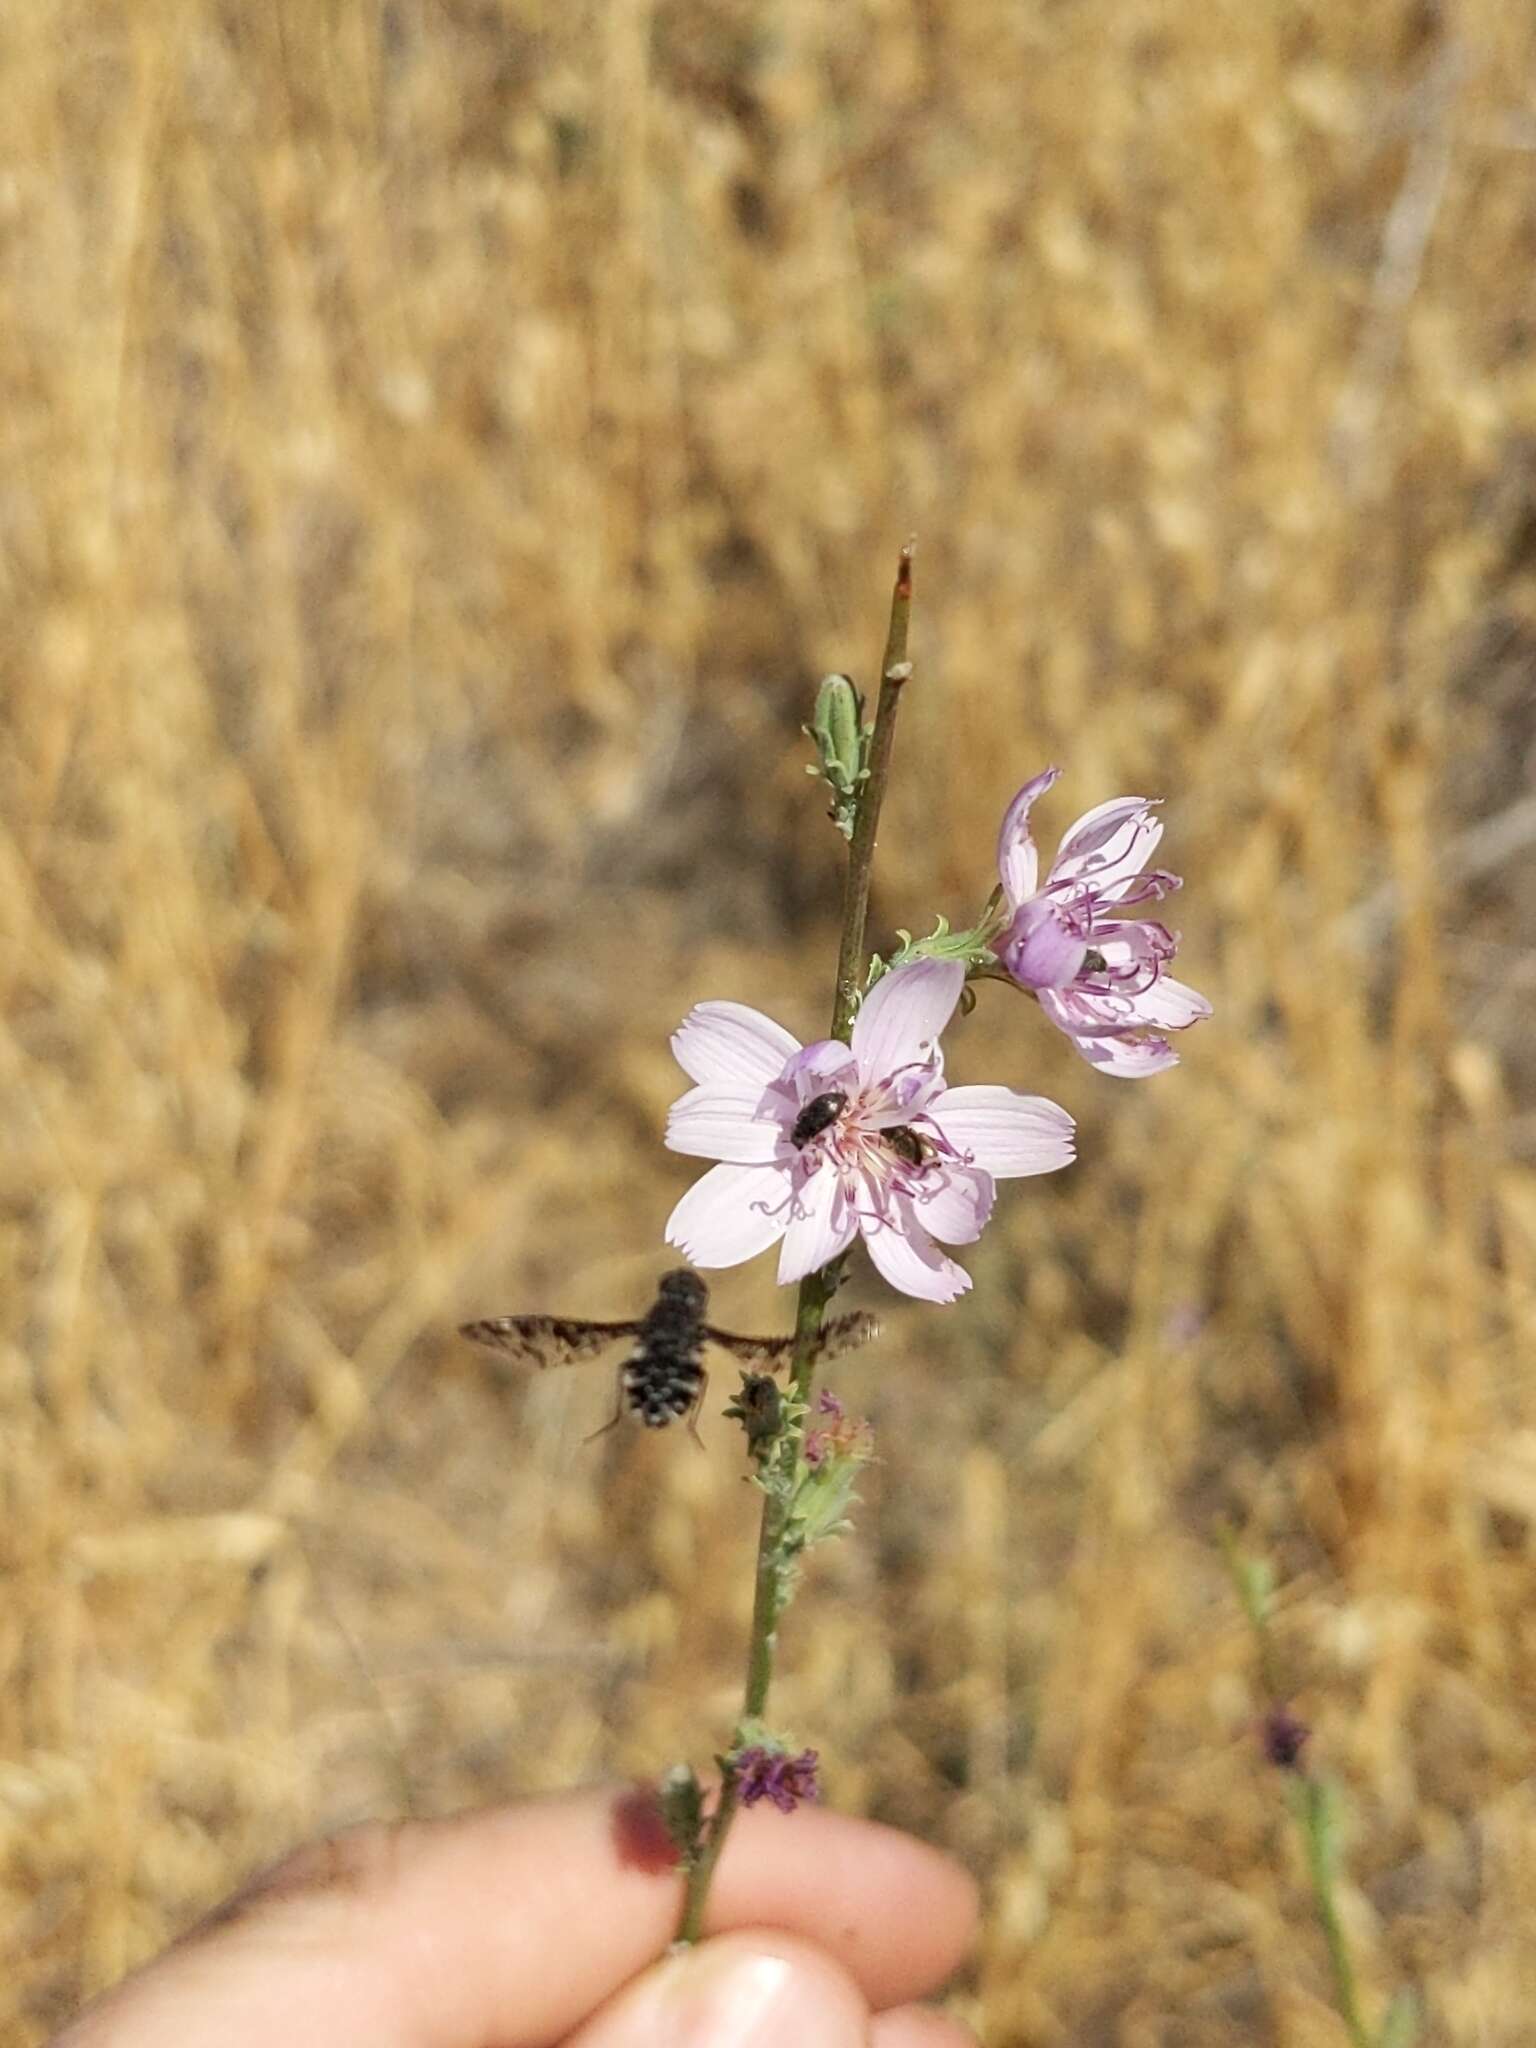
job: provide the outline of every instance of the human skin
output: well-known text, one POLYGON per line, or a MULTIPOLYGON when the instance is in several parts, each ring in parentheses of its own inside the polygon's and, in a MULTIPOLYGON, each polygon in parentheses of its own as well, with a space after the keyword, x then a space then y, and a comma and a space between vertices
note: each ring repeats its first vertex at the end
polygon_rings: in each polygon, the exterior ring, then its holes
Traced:
POLYGON ((701 1945, 670 1956, 681 1886, 654 1803, 646 1793, 605 1787, 492 1808, 440 1822, 368 1826, 304 1848, 221 1907, 162 1956, 99 2000, 55 2039, 59 2048, 524 2048, 908 2048, 974 2048, 974 2036, 956 2021, 915 2002, 935 1992, 962 1958, 975 1928, 975 1887, 952 1860, 892 1829, 812 1807, 785 1816, 762 1806, 739 1816, 715 1877, 701 1945))

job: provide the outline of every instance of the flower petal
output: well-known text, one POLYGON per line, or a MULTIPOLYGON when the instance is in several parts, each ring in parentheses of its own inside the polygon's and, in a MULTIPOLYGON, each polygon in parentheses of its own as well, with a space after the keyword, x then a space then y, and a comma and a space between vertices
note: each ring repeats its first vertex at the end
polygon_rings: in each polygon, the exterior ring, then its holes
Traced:
POLYGON ((910 1195, 914 1215, 920 1219, 923 1228, 945 1244, 972 1243, 979 1237, 988 1220, 995 1202, 995 1186, 991 1175, 974 1166, 930 1165, 917 1179, 910 1195))
POLYGON ((1017 1177, 1055 1170, 1071 1162, 1075 1155, 1073 1118, 1063 1109, 1046 1098, 1023 1094, 997 1084, 951 1087, 928 1112, 928 1118, 950 1143, 993 1178, 1017 1177))
POLYGON ((714 1166, 680 1200, 666 1223, 665 1238, 697 1266, 709 1268, 735 1265, 755 1256, 781 1237, 789 1219, 789 1173, 775 1166, 732 1163, 714 1166))
POLYGON ((669 1110, 665 1139, 666 1146, 676 1152, 715 1160, 762 1164, 773 1161, 785 1139, 783 1118, 764 1118, 759 1114, 764 1091, 754 1086, 745 1090, 716 1083, 704 1083, 685 1093, 669 1110))
POLYGON ((760 1088, 778 1077, 799 1048, 799 1041, 771 1019, 748 1006, 728 1001, 706 1001, 693 1007, 671 1039, 672 1052, 686 1073, 696 1082, 719 1082, 745 1087, 755 1083, 760 1088))
POLYGON ((1143 1037, 1117 1036, 1093 1037, 1070 1033, 1074 1047, 1085 1060, 1112 1077, 1128 1079, 1146 1078, 1178 1064, 1178 1056, 1166 1040, 1155 1035, 1143 1037))
POLYGON ((959 999, 965 978, 965 967, 961 961, 924 958, 885 975, 864 1000, 852 1030, 852 1047, 865 1080, 872 1083, 890 1077, 900 1068, 936 1059, 938 1040, 959 999))
POLYGON ((1038 896, 1020 906, 1007 930, 994 942, 994 950, 1012 978, 1026 988, 1066 987, 1076 978, 1087 954, 1087 940, 1073 933, 1056 910, 1050 896, 1038 896))
POLYGON ((834 1087, 852 1088, 857 1082, 858 1063, 850 1047, 839 1040, 828 1039, 813 1042, 797 1052, 788 1063, 782 1078, 796 1102, 803 1103, 834 1087))
POLYGON ((1152 985, 1137 996, 1135 1006, 1138 1019, 1164 1029, 1182 1029, 1212 1016, 1212 1006, 1205 998, 1188 986, 1167 975, 1160 975, 1152 985))
POLYGON ((810 1175, 798 1189, 783 1240, 778 1275, 779 1285, 788 1285, 819 1269, 846 1249, 858 1230, 855 1206, 846 1194, 839 1174, 829 1162, 810 1175))
POLYGON ((1129 796, 1109 800, 1081 816, 1064 837, 1048 877, 1048 884, 1088 883, 1096 890, 1111 887, 1139 873, 1163 834, 1163 823, 1152 813, 1152 800, 1129 796))
POLYGON ((1052 787, 1062 772, 1058 767, 1049 767, 1023 786, 1008 806, 999 834, 998 865, 1006 902, 1014 910, 1036 891, 1038 883, 1038 854, 1028 823, 1029 813, 1035 801, 1052 787))
POLYGON ((859 1222, 871 1260, 889 1284, 913 1296, 938 1303, 949 1303, 971 1288, 971 1279, 964 1269, 944 1255, 911 1213, 909 1205, 896 1198, 883 1214, 864 1215, 859 1222))

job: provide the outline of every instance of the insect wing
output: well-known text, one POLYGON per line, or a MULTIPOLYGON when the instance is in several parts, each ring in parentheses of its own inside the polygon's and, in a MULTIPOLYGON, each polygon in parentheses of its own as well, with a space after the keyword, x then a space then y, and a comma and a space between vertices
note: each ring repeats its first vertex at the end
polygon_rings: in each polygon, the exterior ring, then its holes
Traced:
MULTIPOLYGON (((767 1366, 771 1371, 787 1366, 793 1357, 795 1341, 792 1335, 759 1338, 737 1335, 706 1324, 704 1334, 709 1341, 726 1350, 744 1363, 767 1366)), ((863 1312, 854 1312, 833 1319, 822 1329, 813 1354, 820 1360, 829 1360, 874 1339, 880 1332, 876 1317, 863 1312)))
POLYGON ((541 1315, 517 1315, 471 1322, 460 1326, 460 1334, 471 1341, 543 1370, 594 1360, 606 1347, 622 1338, 633 1338, 641 1327, 637 1321, 598 1322, 541 1315))
POLYGON ((729 1352, 742 1363, 765 1365, 772 1371, 787 1365, 793 1355, 794 1339, 792 1335, 762 1338, 739 1335, 705 1324, 703 1334, 708 1341, 729 1352))
POLYGON ((878 1317, 865 1312, 852 1312, 831 1319, 823 1328, 816 1354, 819 1360, 830 1360, 877 1338, 880 1333, 878 1317))

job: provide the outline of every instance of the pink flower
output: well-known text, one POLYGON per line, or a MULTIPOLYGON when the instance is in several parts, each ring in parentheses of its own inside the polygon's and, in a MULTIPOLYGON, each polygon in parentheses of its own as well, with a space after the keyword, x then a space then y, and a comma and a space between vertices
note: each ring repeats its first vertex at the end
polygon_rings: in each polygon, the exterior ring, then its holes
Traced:
POLYGON ((665 1237, 698 1267, 722 1267, 745 1261, 782 1239, 778 1282, 788 1284, 829 1263, 862 1234, 876 1267, 893 1286, 925 1299, 948 1303, 970 1287, 970 1277, 934 1245, 974 1242, 992 1212, 995 1179, 1054 1170, 1073 1158, 1073 1121, 1057 1104, 998 1086, 946 1087, 938 1040, 958 1001, 966 973, 962 962, 923 959, 887 974, 864 999, 848 1045, 829 1039, 803 1047, 774 1021, 742 1004, 709 1001, 693 1008, 671 1041, 678 1061, 698 1085, 672 1105, 665 1139, 671 1150, 719 1161, 682 1199, 668 1221, 665 1237))
POLYGON ((1062 772, 1051 767, 1023 786, 1005 814, 999 841, 999 869, 1010 922, 993 946, 999 960, 1016 982, 1037 995, 1042 1009, 1090 1063, 1124 1079, 1148 1076, 1178 1063, 1165 1033, 1185 1028, 1211 1015, 1209 1002, 1166 972, 1178 945, 1178 936, 1156 920, 1112 914, 1165 897, 1181 886, 1180 878, 1163 870, 1142 871, 1164 829, 1147 798, 1121 796, 1081 816, 1065 835, 1043 887, 1038 885, 1039 858, 1027 821, 1032 806, 1062 772))

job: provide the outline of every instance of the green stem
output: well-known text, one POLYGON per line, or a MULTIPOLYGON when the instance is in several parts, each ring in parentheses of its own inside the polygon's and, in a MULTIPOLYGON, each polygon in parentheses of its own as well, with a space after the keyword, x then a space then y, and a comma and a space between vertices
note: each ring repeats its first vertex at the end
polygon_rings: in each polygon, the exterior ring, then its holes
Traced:
MULTIPOLYGON (((788 1494, 798 1462, 813 1388, 818 1339, 825 1310, 837 1288, 844 1260, 840 1257, 801 1281, 797 1302, 788 1422, 773 1453, 783 1485, 766 1494, 760 1527, 752 1618, 741 1723, 763 1718, 773 1679, 778 1624, 786 1600, 782 1557, 788 1494)), ((890 766, 897 709, 910 670, 907 655, 913 545, 909 540, 899 554, 870 752, 870 773, 859 794, 845 877, 840 948, 830 1036, 847 1041, 863 987, 867 914, 877 828, 890 766)), ((688 1871, 677 1945, 691 1945, 699 1940, 710 1885, 739 1803, 734 1779, 729 1768, 724 1769, 719 1796, 700 1849, 688 1871)))
POLYGON ((865 965, 865 929, 877 830, 892 753, 896 715, 904 685, 910 674, 907 652, 912 583, 912 542, 901 549, 893 593, 870 755, 870 772, 859 798, 849 850, 831 1037, 847 1040, 862 990, 865 965))
POLYGON ((1372 2035, 1361 2013, 1353 1960, 1338 1909, 1335 1893, 1335 1856, 1327 1790, 1321 1781, 1303 1777, 1299 1789, 1299 1813, 1316 1910, 1328 1950, 1336 2005, 1354 2048, 1372 2048, 1372 2035))

